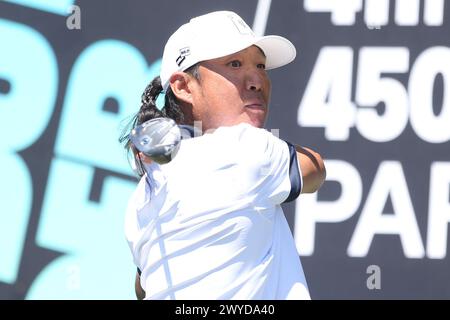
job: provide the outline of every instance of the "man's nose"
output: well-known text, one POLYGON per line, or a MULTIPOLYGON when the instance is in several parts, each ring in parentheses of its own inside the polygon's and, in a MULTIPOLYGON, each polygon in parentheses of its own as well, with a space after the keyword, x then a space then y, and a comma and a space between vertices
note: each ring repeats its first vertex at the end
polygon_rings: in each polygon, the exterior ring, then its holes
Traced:
POLYGON ((262 89, 263 81, 261 74, 260 76, 260 71, 257 69, 252 69, 247 72, 246 79, 246 86, 247 90, 254 91, 259 91, 262 89))

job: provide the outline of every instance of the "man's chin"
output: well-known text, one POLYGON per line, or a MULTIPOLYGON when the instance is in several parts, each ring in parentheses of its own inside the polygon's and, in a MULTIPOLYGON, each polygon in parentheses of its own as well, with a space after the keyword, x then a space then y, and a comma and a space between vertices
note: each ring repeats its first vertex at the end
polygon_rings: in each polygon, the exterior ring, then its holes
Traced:
POLYGON ((264 119, 253 117, 246 119, 241 122, 243 122, 247 123, 255 127, 259 128, 263 128, 265 124, 265 119, 264 119))
POLYGON ((212 131, 215 129, 219 127, 226 127, 238 125, 242 123, 246 123, 258 128, 263 128, 265 124, 265 117, 250 117, 246 116, 248 117, 243 117, 236 120, 238 121, 226 121, 218 124, 208 129, 212 131))

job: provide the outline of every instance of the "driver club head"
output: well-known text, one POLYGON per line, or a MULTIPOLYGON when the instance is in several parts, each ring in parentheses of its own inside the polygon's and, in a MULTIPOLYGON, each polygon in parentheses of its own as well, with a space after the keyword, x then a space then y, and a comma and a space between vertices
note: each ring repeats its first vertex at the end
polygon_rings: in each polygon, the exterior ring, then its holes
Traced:
POLYGON ((182 137, 180 127, 175 122, 175 121, 169 118, 154 118, 143 123, 132 130, 130 134, 130 140, 138 150, 156 162, 162 164, 170 162, 175 155, 182 137))

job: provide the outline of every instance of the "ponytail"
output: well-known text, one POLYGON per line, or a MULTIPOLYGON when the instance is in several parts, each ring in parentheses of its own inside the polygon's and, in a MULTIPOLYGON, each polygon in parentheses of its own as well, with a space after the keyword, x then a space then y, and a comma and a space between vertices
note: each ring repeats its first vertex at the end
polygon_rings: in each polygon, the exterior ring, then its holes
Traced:
MULTIPOLYGON (((163 91, 160 77, 156 76, 145 89, 141 97, 141 105, 139 110, 133 117, 122 133, 118 142, 123 143, 124 147, 128 152, 132 152, 134 160, 135 168, 133 168, 140 177, 144 175, 145 169, 143 164, 138 154, 138 151, 131 142, 129 136, 129 132, 136 127, 149 120, 156 118, 165 117, 173 119, 178 124, 184 123, 184 115, 180 107, 179 101, 169 86, 165 94, 165 99, 164 106, 160 111, 156 104, 158 97, 163 91)), ((184 72, 189 73, 199 80, 198 65, 194 65, 184 72)))
POLYGON ((141 97, 141 104, 140 108, 135 117, 135 122, 133 128, 151 119, 160 117, 164 117, 164 113, 157 108, 156 102, 159 95, 163 90, 161 83, 160 76, 154 78, 151 82, 145 89, 141 97))

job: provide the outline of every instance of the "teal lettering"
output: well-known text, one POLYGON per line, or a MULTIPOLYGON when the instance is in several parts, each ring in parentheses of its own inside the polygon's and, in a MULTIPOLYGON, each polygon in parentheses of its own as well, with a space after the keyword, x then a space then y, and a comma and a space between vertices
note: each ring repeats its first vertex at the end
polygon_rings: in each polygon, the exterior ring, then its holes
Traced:
POLYGON ((124 149, 118 142, 124 119, 135 114, 140 106, 140 97, 148 82, 159 73, 160 61, 156 62, 149 68, 145 59, 137 49, 123 42, 112 40, 103 40, 88 47, 75 62, 69 80, 55 144, 55 157, 52 162, 36 239, 40 246, 65 253, 53 261, 41 272, 33 283, 27 295, 27 299, 135 299, 133 288, 135 272, 131 254, 126 242, 123 228, 125 209, 136 182, 115 177, 114 173, 132 175, 124 149), (110 174, 105 176, 101 185, 94 185, 95 176, 99 169, 110 174), (93 187, 97 188, 98 199, 91 199, 90 194, 93 187))
POLYGON ((45 196, 36 241, 43 247, 66 253, 48 265, 38 276, 35 280, 27 295, 27 299, 134 299, 133 284, 135 273, 131 254, 124 237, 123 224, 127 201, 135 186, 135 182, 128 182, 122 179, 108 176, 103 183, 101 197, 97 203, 88 199, 94 175, 94 169, 90 166, 61 159, 53 159, 48 185, 45 196))
POLYGON ((15 282, 23 248, 31 208, 33 192, 31 177, 25 162, 17 153, 33 144, 41 135, 46 128, 53 110, 56 96, 58 79, 56 58, 52 49, 45 38, 35 30, 25 25, 10 21, 0 19, 0 41, 3 45, 0 51, 0 78, 10 83, 10 89, 8 93, 0 95, 0 118, 2 122, 0 129, 1 136, 0 143, 0 258, 0 280, 9 283, 15 282))
POLYGON ((40 0, 4 0, 13 3, 20 5, 25 6, 52 13, 60 15, 64 15, 67 13, 67 9, 76 1, 74 0, 54 0, 50 1, 40 0))
POLYGON ((95 166, 130 175, 130 167, 126 159, 124 150, 117 140, 124 125, 123 120, 135 114, 140 106, 140 97, 147 84, 159 71, 159 65, 154 65, 149 69, 146 60, 138 50, 130 45, 123 42, 112 40, 105 40, 96 43, 87 48, 76 61, 70 77, 56 142, 56 154, 60 156, 69 157, 75 160, 86 161, 95 166), (114 98, 118 103, 118 109, 116 113, 103 111, 103 105, 108 98, 114 98))

